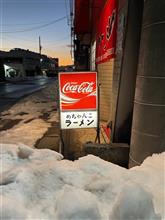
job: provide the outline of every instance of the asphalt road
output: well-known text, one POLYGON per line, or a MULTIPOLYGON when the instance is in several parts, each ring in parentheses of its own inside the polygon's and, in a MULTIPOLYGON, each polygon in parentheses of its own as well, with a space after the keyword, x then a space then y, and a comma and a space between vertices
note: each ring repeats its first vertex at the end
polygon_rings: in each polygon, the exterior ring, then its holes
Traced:
POLYGON ((32 77, 28 79, 23 81, 11 83, 11 82, 0 83, 0 112, 1 112, 7 109, 14 104, 19 100, 24 97, 28 95, 32 94, 32 93, 44 88, 49 84, 54 82, 58 78, 40 77, 36 78, 32 77))

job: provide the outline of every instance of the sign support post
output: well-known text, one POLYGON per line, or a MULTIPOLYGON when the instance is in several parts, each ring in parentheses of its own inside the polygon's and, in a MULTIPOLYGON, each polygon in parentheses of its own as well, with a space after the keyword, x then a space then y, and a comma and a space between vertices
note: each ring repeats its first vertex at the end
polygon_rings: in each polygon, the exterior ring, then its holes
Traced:
POLYGON ((60 153, 64 155, 64 153, 65 147, 63 138, 62 133, 61 127, 60 129, 60 139, 59 152, 60 153))
POLYGON ((98 141, 99 145, 101 141, 100 140, 100 90, 101 84, 98 84, 97 88, 98 86, 98 113, 97 128, 97 132, 95 140, 95 142, 96 144, 98 139, 98 141))

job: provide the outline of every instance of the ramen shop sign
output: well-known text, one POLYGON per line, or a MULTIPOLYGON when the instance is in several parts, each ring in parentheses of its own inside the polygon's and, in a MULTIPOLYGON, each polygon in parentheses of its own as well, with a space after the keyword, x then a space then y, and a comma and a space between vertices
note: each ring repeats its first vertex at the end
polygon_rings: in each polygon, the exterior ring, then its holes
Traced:
POLYGON ((97 127, 97 73, 95 72, 66 72, 62 73, 59 73, 59 79, 60 101, 60 115, 61 129, 85 128, 97 127))

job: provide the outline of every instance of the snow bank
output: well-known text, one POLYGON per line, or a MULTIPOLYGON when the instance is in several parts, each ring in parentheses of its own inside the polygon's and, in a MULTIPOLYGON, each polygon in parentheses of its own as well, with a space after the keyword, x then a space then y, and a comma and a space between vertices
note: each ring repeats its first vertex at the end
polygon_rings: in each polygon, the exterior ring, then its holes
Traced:
POLYGON ((41 150, 33 149, 27 146, 21 144, 13 145, 1 144, 1 152, 0 156, 1 166, 1 212, 2 219, 32 219, 43 219, 58 220, 75 219, 79 220, 83 219, 104 220, 131 220, 139 219, 154 220, 162 219, 165 217, 164 212, 164 183, 163 179, 164 175, 164 165, 165 153, 164 153, 147 158, 141 166, 127 170, 118 166, 102 160, 100 158, 90 155, 83 157, 76 161, 63 160, 62 155, 47 149, 41 150))
POLYGON ((56 210, 57 218, 62 220, 63 219, 93 219, 97 220, 101 219, 101 217, 99 211, 98 204, 96 196, 89 192, 75 187, 68 186, 66 185, 58 197, 56 204, 56 210))
POLYGON ((111 219, 116 219, 121 220, 125 219, 129 220, 136 219, 156 220, 161 219, 159 215, 156 215, 154 209, 152 199, 152 194, 148 192, 141 186, 135 183, 131 184, 124 185, 124 187, 121 192, 117 198, 117 200, 114 205, 110 218, 111 219))

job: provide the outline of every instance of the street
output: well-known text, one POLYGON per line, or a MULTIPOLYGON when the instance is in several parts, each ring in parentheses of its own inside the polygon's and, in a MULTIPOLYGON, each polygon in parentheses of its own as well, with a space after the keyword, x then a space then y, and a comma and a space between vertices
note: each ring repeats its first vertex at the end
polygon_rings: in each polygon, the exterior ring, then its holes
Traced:
POLYGON ((44 88, 49 84, 50 84, 56 80, 57 80, 57 78, 53 78, 43 77, 39 76, 41 77, 32 77, 26 80, 18 82, 5 82, 0 84, 0 112, 4 111, 15 103, 22 98, 32 93, 44 88))

